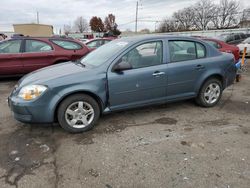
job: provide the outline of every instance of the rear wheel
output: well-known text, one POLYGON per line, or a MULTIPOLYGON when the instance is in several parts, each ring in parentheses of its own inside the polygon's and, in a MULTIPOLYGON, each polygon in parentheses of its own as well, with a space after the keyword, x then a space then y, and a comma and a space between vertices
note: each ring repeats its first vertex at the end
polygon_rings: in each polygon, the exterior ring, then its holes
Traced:
POLYGON ((77 94, 69 97, 64 100, 63 100, 58 109, 58 115, 57 113, 59 123, 63 129, 64 128, 67 131, 72 133, 76 133, 83 132, 89 130, 94 126, 100 115, 100 111, 98 103, 91 97, 87 95, 83 94, 77 94))
POLYGON ((203 85, 200 90, 199 94, 196 99, 196 101, 200 106, 207 107, 212 107, 216 105, 219 101, 222 95, 222 84, 220 80, 213 78, 208 80, 203 84, 203 85))

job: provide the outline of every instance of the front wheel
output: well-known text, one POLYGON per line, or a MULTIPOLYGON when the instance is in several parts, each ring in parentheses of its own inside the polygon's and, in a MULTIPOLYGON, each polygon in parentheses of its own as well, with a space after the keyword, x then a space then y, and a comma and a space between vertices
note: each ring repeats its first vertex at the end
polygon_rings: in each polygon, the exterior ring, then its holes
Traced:
POLYGON ((67 131, 73 133, 77 133, 86 131, 91 129, 99 118, 100 114, 100 109, 98 103, 91 97, 87 95, 83 94, 77 94, 75 95, 69 96, 69 97, 64 100, 63 100, 58 109, 58 111, 57 115, 59 123, 63 129, 64 128, 67 131))
POLYGON ((219 101, 222 95, 223 90, 222 89, 222 82, 217 79, 213 78, 206 81, 201 88, 198 97, 197 95, 196 101, 200 106, 207 107, 212 107, 216 105, 219 101))

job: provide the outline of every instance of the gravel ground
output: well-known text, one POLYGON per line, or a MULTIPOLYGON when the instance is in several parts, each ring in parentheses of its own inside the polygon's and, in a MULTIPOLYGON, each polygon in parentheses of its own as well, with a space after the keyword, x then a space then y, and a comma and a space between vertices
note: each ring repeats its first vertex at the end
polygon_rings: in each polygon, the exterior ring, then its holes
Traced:
POLYGON ((246 71, 241 82, 225 90, 221 101, 216 107, 207 109, 196 106, 191 100, 116 113, 103 116, 96 127, 92 130, 86 133, 74 135, 66 133, 57 125, 25 125, 14 120, 5 100, 18 79, 5 79, 0 81, 0 187, 39 188, 64 188, 92 187, 103 188, 128 188, 132 187, 165 188, 250 188, 250 73, 246 71))

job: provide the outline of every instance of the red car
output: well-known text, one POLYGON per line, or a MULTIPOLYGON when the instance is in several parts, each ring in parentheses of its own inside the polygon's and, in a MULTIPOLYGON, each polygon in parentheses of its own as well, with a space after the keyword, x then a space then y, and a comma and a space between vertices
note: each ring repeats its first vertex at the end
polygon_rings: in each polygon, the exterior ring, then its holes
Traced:
POLYGON ((89 49, 90 48, 92 50, 93 50, 113 40, 110 38, 98 38, 90 40, 85 43, 89 49))
POLYGON ((31 72, 40 68, 59 63, 64 62, 70 61, 74 61, 80 58, 90 52, 87 46, 79 42, 72 39, 58 38, 60 37, 48 38, 24 37, 18 37, 18 38, 7 40, 0 43, 0 76, 15 75, 22 75, 31 72))
POLYGON ((234 45, 231 45, 219 40, 211 38, 203 38, 201 39, 206 41, 213 46, 219 50, 219 51, 224 52, 231 53, 233 54, 235 58, 235 62, 239 62, 238 61, 240 57, 240 51, 238 47, 234 45))

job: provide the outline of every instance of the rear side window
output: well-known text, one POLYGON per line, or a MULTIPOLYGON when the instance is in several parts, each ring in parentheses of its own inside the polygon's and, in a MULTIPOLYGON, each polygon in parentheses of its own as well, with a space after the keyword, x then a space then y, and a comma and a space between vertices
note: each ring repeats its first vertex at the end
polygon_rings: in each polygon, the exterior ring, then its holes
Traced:
POLYGON ((97 48, 101 46, 102 45, 101 42, 103 41, 99 40, 94 40, 96 41, 92 41, 88 43, 87 42, 87 46, 90 48, 97 48))
POLYGON ((52 47, 48 44, 44 42, 35 40, 26 40, 25 48, 25 52, 44 52, 51 51, 52 49, 52 47))
POLYGON ((82 47, 81 45, 77 43, 72 41, 58 40, 52 40, 52 42, 61 47, 65 49, 72 50, 77 50, 82 48, 82 47))
POLYGON ((204 45, 203 45, 199 43, 194 43, 196 44, 196 48, 197 58, 204 58, 206 55, 206 51, 204 45))
POLYGON ((20 40, 11 40, 4 42, 0 43, 0 54, 3 53, 20 53, 21 42, 23 41, 20 40))
POLYGON ((179 40, 177 41, 169 41, 169 45, 170 57, 171 62, 176 62, 183 61, 192 60, 200 58, 204 58, 206 55, 206 51, 205 47, 201 44, 196 42, 190 41, 183 41, 179 40))

